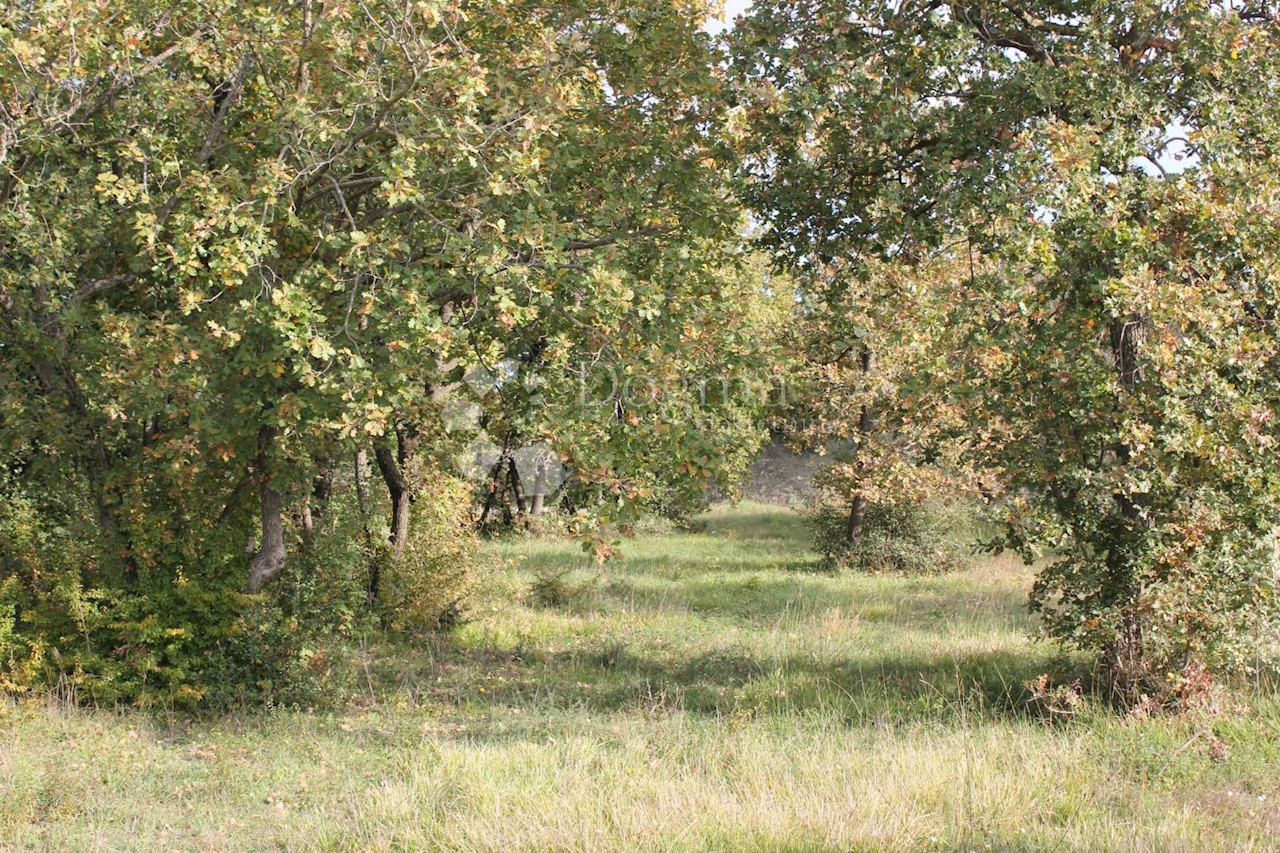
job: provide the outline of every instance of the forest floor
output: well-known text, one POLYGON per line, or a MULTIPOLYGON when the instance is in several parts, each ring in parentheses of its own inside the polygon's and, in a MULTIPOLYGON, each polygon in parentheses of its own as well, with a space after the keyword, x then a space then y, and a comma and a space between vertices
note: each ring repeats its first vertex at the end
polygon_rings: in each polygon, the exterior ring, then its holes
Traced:
POLYGON ((788 511, 750 504, 710 513, 701 532, 647 534, 625 543, 626 562, 598 570, 569 542, 525 538, 494 542, 467 622, 448 640, 365 649, 364 691, 330 711, 275 710, 199 721, 135 711, 82 710, 47 702, 0 705, 0 849, 99 850, 1070 850, 1265 850, 1280 845, 1280 700, 1257 692, 1239 696, 1233 713, 1212 718, 1136 719, 1088 702, 1071 716, 1038 712, 1025 682, 1064 664, 1048 644, 1032 639, 1025 601, 1031 573, 1014 560, 982 558, 966 571, 929 577, 831 575, 817 572, 799 517, 788 511), (559 567, 573 570, 535 595, 534 581, 559 567))

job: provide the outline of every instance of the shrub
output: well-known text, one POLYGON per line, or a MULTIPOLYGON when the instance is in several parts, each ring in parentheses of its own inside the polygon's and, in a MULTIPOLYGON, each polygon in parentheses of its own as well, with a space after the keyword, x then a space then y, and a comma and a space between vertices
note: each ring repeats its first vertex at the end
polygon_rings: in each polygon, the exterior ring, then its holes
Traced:
POLYGON ((659 485, 649 503, 653 517, 667 521, 677 527, 687 526, 693 517, 707 511, 711 507, 713 499, 712 490, 695 481, 672 480, 659 485))
POLYGON ((56 687, 73 700, 95 704, 207 708, 270 704, 310 704, 316 693, 306 633, 273 602, 218 584, 190 577, 168 586, 150 585, 142 592, 84 585, 82 577, 67 572, 51 590, 28 589, 16 606, 12 578, 4 582, 6 626, 0 630, 4 659, 0 664, 0 686, 13 693, 56 687))
POLYGON ((966 549, 957 541, 964 518, 959 506, 933 501, 909 501, 898 503, 871 502, 867 506, 861 535, 856 542, 849 542, 846 531, 849 506, 828 500, 820 500, 808 511, 808 520, 814 535, 815 543, 827 568, 877 573, 888 572, 919 574, 946 572, 960 568, 967 560, 966 549))
POLYGON ((306 625, 314 635, 342 638, 376 625, 376 616, 367 605, 369 567, 362 518, 353 495, 348 492, 336 495, 311 539, 299 541, 289 563, 267 588, 272 600, 278 603, 284 615, 306 625))
POLYGON ((529 599, 534 605, 542 607, 560 607, 567 603, 573 595, 573 587, 568 579, 571 569, 567 567, 554 567, 536 571, 534 579, 529 588, 529 599))
POLYGON ((470 516, 470 486, 465 481, 434 471, 427 479, 428 486, 414 501, 410 538, 400 555, 394 554, 389 547, 379 545, 371 556, 378 576, 378 605, 387 627, 400 630, 433 630, 450 627, 460 619, 464 602, 473 581, 478 545, 470 516))
POLYGON ((192 697, 204 707, 218 709, 274 705, 313 707, 324 699, 328 668, 322 665, 328 656, 317 646, 315 635, 305 624, 287 614, 272 601, 247 597, 244 604, 207 645, 203 660, 195 673, 198 695, 192 697))
POLYGON ((1137 546, 1101 553, 1079 545, 1066 549, 1040 572, 1031 592, 1032 608, 1041 615, 1044 633, 1067 644, 1096 654, 1103 665, 1114 699, 1121 705, 1156 704, 1182 708, 1201 702, 1199 682, 1207 673, 1220 677, 1246 676, 1275 660, 1280 624, 1277 590, 1280 586, 1280 538, 1272 531, 1229 526, 1220 510, 1206 510, 1191 522, 1159 524, 1137 546))
POLYGON ((568 565, 537 570, 529 589, 529 601, 536 606, 551 608, 563 607, 580 602, 596 592, 599 582, 599 575, 593 575, 578 583, 573 582, 570 578, 574 570, 568 565))
MULTIPOLYGON (((0 690, 16 694, 57 688, 68 699, 91 704, 213 708, 270 703, 309 704, 317 694, 317 673, 311 666, 316 627, 297 617, 301 608, 319 609, 285 584, 260 597, 243 594, 243 532, 229 527, 198 530, 160 524, 134 534, 139 570, 136 580, 126 581, 104 565, 97 533, 82 520, 90 514, 79 489, 43 490, 0 475, 0 690)), ((295 563, 299 578, 311 576, 305 560, 295 563)))

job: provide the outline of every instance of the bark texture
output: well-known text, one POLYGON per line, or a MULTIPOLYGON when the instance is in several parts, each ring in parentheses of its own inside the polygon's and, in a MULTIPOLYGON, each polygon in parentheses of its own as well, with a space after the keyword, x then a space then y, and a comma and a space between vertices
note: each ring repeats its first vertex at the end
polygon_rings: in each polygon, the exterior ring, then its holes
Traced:
MULTIPOLYGON (((852 499, 845 531, 846 542, 850 545, 856 545, 861 539, 865 525, 867 502, 865 493, 859 491, 852 499)), ((858 424, 857 447, 856 453, 860 454, 863 444, 872 431, 874 424, 874 411, 870 399, 862 405, 858 424)), ((869 381, 870 375, 874 367, 874 355, 870 347, 863 347, 860 358, 864 380, 869 381)))

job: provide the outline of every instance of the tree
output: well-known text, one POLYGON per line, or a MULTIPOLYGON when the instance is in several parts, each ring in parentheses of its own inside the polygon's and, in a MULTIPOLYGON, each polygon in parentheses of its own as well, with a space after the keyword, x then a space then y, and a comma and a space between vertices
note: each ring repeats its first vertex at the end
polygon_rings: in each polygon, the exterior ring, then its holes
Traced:
POLYGON ((601 271, 615 280, 616 303, 563 325, 554 346, 548 346, 548 323, 532 322, 518 331, 528 340, 523 350, 508 345, 504 362, 488 364, 482 421, 497 450, 488 474, 480 515, 481 525, 497 523, 499 515, 533 512, 535 497, 525 500, 525 480, 538 477, 533 454, 555 449, 550 463, 567 471, 563 507, 601 522, 621 522, 648 511, 681 520, 707 505, 714 491, 734 496, 764 435, 764 414, 779 391, 775 378, 780 326, 790 311, 790 294, 770 290, 759 258, 739 262, 732 254, 741 247, 736 243, 707 243, 671 253, 640 275, 618 268, 601 271))
MULTIPOLYGON (((950 318, 949 288, 958 263, 945 255, 907 264, 870 260, 854 266, 833 262, 803 271, 802 303, 789 337, 790 350, 805 356, 795 364, 790 397, 800 427, 791 431, 792 442, 818 449, 828 460, 816 477, 817 497, 811 517, 820 548, 832 566, 859 561, 869 514, 875 520, 943 533, 943 526, 930 519, 976 486, 979 479, 960 456, 957 438, 968 430, 963 409, 933 393, 933 385, 952 368, 939 355, 938 334, 950 318)), ((910 562, 915 569, 932 570, 935 563, 950 563, 933 546, 911 549, 910 562)), ((877 535, 893 537, 893 531, 880 530, 877 535)))
POLYGON ((30 501, 43 535, 74 547, 75 558, 46 563, 53 540, 32 551, 5 544, 5 577, 18 577, 15 623, 28 629, 32 647, 83 634, 105 674, 119 649, 136 649, 146 671, 166 667, 177 684, 191 681, 174 660, 208 650, 208 622, 223 626, 247 605, 234 590, 260 593, 288 567, 335 489, 349 483, 344 461, 365 450, 388 486, 390 548, 407 546, 414 497, 429 500, 444 403, 469 393, 460 380, 479 359, 521 358, 536 347, 552 365, 583 323, 601 338, 627 325, 628 346, 649 345, 671 325, 637 323, 627 287, 656 303, 706 283, 699 267, 734 240, 738 213, 728 205, 712 133, 721 109, 709 37, 699 31, 700 5, 682 2, 280 3, 135 2, 7 5, 0 29, 0 329, 0 446, 5 454, 7 499, 30 501), (53 587, 98 601, 94 619, 72 626, 53 587), (142 641, 119 642, 126 610, 142 641), (61 627, 37 630, 42 612, 61 627))
POLYGON ((772 228, 767 240, 796 264, 887 262, 929 277, 924 260, 940 256, 954 269, 945 286, 952 310, 930 333, 939 355, 952 354, 932 393, 964 408, 973 426, 964 440, 970 458, 997 472, 1012 508, 1010 542, 1028 552, 1046 545, 1061 555, 1039 577, 1032 597, 1053 636, 1095 652, 1122 698, 1177 695, 1201 666, 1224 674, 1242 662, 1239 645, 1255 630, 1274 630, 1277 400, 1276 346, 1275 227, 1277 10, 1271 5, 1127 2, 763 3, 734 37, 734 69, 743 100, 744 193, 772 228))

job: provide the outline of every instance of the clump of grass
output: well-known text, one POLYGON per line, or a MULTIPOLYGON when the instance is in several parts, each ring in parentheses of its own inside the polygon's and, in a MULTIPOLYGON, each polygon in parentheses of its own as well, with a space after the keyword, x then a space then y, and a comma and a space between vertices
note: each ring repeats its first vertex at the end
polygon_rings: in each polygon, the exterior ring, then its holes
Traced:
POLYGON ((572 578, 575 572, 572 566, 552 566, 537 569, 528 591, 528 600, 536 606, 550 608, 559 608, 584 602, 596 594, 599 584, 599 575, 592 575, 583 580, 575 582, 572 578))

